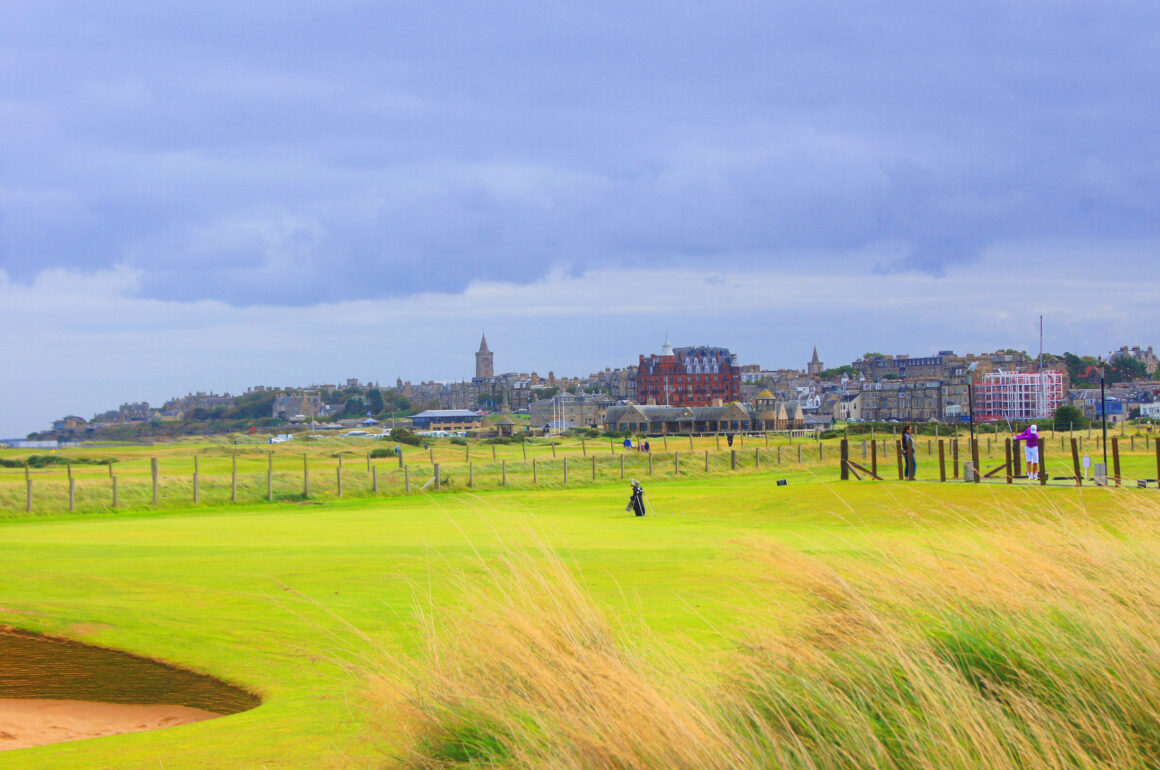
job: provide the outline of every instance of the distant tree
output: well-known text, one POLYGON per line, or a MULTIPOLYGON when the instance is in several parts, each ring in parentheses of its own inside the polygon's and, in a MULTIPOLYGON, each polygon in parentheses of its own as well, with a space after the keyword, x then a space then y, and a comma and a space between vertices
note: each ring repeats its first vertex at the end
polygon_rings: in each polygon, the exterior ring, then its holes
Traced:
POLYGON ((360 398, 350 398, 345 402, 342 414, 343 417, 350 418, 362 416, 365 414, 366 410, 365 402, 360 398))
POLYGON ((863 359, 880 358, 885 357, 885 354, 878 352, 867 352, 863 354, 863 359))
POLYGON ((1053 429, 1057 431, 1064 431, 1076 428, 1084 428, 1088 426, 1089 421, 1083 414, 1081 409, 1073 405, 1061 405, 1055 411, 1053 417, 1053 429))
POLYGON ((899 380, 900 376, 896 373, 890 372, 884 375, 883 375, 881 379, 886 380, 899 380))
POLYGON ((374 414, 381 414, 384 410, 384 406, 385 402, 384 397, 380 389, 376 388, 371 388, 367 393, 367 409, 374 414))
POLYGON ((824 370, 819 373, 820 378, 826 380, 835 380, 844 375, 851 378, 856 378, 859 373, 857 369, 851 365, 842 366, 824 370))
POLYGON ((1147 378, 1146 366, 1143 362, 1129 356, 1120 355, 1113 358, 1108 364, 1105 376, 1112 381, 1120 382, 1147 378))

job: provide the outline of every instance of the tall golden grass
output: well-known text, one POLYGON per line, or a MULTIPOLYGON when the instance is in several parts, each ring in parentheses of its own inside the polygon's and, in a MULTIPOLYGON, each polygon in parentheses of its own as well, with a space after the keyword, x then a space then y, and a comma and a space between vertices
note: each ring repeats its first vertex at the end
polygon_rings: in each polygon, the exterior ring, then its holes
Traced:
POLYGON ((421 611, 419 656, 388 656, 374 664, 372 696, 381 743, 392 748, 384 764, 416 767, 691 768, 786 767, 819 768, 1145 768, 1160 765, 1160 505, 1141 494, 1101 512, 1054 510, 1045 495, 1038 513, 999 505, 929 538, 885 539, 860 553, 807 554, 761 539, 738 546, 754 577, 746 589, 797 598, 740 614, 721 647, 652 638, 633 618, 613 618, 551 549, 512 553, 463 582, 462 604, 421 611))

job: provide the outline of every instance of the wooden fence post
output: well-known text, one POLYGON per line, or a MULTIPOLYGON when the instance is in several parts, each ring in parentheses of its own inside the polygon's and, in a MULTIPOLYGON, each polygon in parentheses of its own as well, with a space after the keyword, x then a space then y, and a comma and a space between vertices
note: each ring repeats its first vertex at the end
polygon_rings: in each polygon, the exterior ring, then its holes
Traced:
POLYGON ((624 472, 625 458, 623 454, 620 457, 620 477, 623 481, 624 476, 624 472))
POLYGON ((849 479, 848 456, 848 440, 843 438, 840 443, 840 480, 845 481, 849 479))
POLYGON ((596 482, 597 477, 596 458, 595 453, 591 459, 591 461, 592 469, 591 467, 592 480, 596 482))
POLYGON ((26 512, 31 514, 33 507, 33 481, 30 477, 26 477, 26 512))
POLYGON ((867 459, 867 442, 864 438, 861 443, 861 449, 862 459, 865 460, 867 459))
POLYGON ((193 504, 197 505, 199 502, 199 458, 195 455, 193 458, 194 463, 193 478, 193 504))
POLYGON ((940 479, 941 483, 946 481, 946 470, 945 453, 944 440, 940 438, 938 442, 939 467, 940 479))
POLYGON ((679 450, 674 452, 674 475, 679 475, 679 450))
POLYGON ((304 498, 309 498, 310 492, 309 478, 307 454, 303 452, 303 461, 304 483, 304 498))
POLYGON ((981 470, 979 458, 979 441, 977 438, 972 441, 971 452, 972 459, 974 463, 974 479, 975 483, 981 483, 982 472, 981 470))
POLYGON ((1020 451, 1020 446, 1019 442, 1013 442, 1012 457, 1014 469, 1014 474, 1017 478, 1023 475, 1022 458, 1020 451))
POLYGON ((465 444, 464 446, 465 456, 465 463, 470 463, 470 449, 469 445, 465 444))
MULTIPOLYGON (((527 448, 525 442, 521 441, 521 448, 523 456, 523 461, 526 462, 527 460, 527 448)), ((496 446, 492 445, 493 449, 493 461, 496 459, 494 454, 496 446)))
POLYGON ((1005 461, 1006 483, 1011 485, 1013 482, 1012 453, 1012 441, 1010 438, 1006 438, 1004 443, 1005 455, 1005 461))
POLYGON ((761 450, 759 448, 755 448, 754 455, 755 453, 755 468, 760 468, 760 454, 761 450))
POLYGON ((432 445, 428 447, 429 456, 429 460, 430 464, 434 465, 435 463, 433 455, 434 450, 432 445))
POLYGON ((716 444, 716 450, 720 452, 720 434, 716 432, 715 436, 716 444))
POLYGON ((689 439, 689 450, 690 452, 694 451, 694 445, 693 436, 690 432, 689 439))
POLYGON ((550 446, 551 446, 552 454, 553 458, 556 458, 557 454, 556 451, 556 447, 555 443, 551 443, 550 446))
POLYGON ((232 463, 231 488, 231 503, 237 503, 237 454, 235 453, 231 455, 232 463))
POLYGON ((474 488, 474 463, 469 461, 468 464, 468 469, 469 473, 468 480, 468 488, 474 488))
POLYGON ((112 495, 112 508, 116 509, 118 506, 118 500, 117 477, 115 476, 111 476, 112 495))
POLYGON ((782 447, 779 445, 776 449, 776 461, 778 465, 782 465, 782 458, 781 453, 782 447))
POLYGON ((648 474, 651 476, 653 472, 653 456, 650 451, 648 454, 648 474))
POLYGON ((566 486, 568 484, 569 466, 569 458, 565 456, 563 466, 563 482, 566 486))
POLYGON ((663 434, 662 435, 663 448, 666 453, 668 448, 667 445, 667 435, 663 434))
POLYGON ((405 465, 403 466, 404 476, 404 484, 406 493, 410 493, 411 489, 410 487, 409 472, 409 466, 405 465))
POLYGON ((268 454, 267 483, 267 493, 268 499, 271 503, 273 500, 273 483, 272 460, 273 453, 271 450, 268 454))
POLYGON ((731 470, 737 470, 737 450, 733 449, 735 450, 730 450, 731 460, 731 470))
POLYGON ((440 491, 441 487, 441 482, 440 463, 432 463, 433 466, 435 491, 440 491))
POLYGON ((705 471, 707 474, 710 470, 709 450, 704 450, 704 463, 705 471))
POLYGON ((366 460, 367 472, 369 476, 372 472, 372 464, 371 459, 370 452, 366 452, 366 460))
POLYGON ((343 468, 341 458, 341 454, 339 458, 339 463, 336 469, 337 497, 342 498, 343 496, 343 468))
POLYGON ((956 435, 951 442, 953 469, 952 479, 959 479, 959 441, 956 435))
POLYGON ((158 490, 158 478, 159 474, 158 469, 158 462, 157 458, 151 458, 152 497, 153 505, 157 505, 159 497, 158 490))
MULTIPOLYGON (((533 479, 533 484, 538 484, 538 472, 537 461, 534 457, 532 461, 533 479)), ((623 457, 622 459, 622 478, 623 476, 623 457)))
POLYGON ((878 464, 877 457, 878 459, 877 442, 872 440, 870 447, 871 451, 871 469, 872 475, 878 476, 878 464))
POLYGON ((372 489, 372 493, 378 495, 379 491, 377 470, 377 466, 372 466, 371 469, 372 489))
POLYGON ((582 451, 582 455, 583 457, 587 457, 586 450, 586 439, 582 438, 581 437, 582 451))
POLYGON ((802 444, 797 444, 797 462, 800 464, 802 461, 802 444))
POLYGON ((68 463, 67 468, 68 473, 69 501, 69 512, 75 512, 75 485, 71 467, 71 463, 68 463))
POLYGON ((400 447, 397 455, 398 465, 400 469, 404 468, 404 455, 403 451, 400 447))
POLYGON ((1070 442, 1071 446, 1071 451, 1073 462, 1073 470, 1075 475, 1076 485, 1082 487, 1083 481, 1080 464, 1079 449, 1077 439, 1073 437, 1070 442))
POLYGON ((1119 453, 1119 437, 1114 437, 1111 439, 1112 451, 1112 455, 1114 475, 1114 482, 1117 487, 1121 487, 1121 473, 1119 453))
POLYGON ((905 476, 904 475, 903 456, 902 449, 902 443, 899 439, 895 441, 897 468, 898 476, 899 480, 903 480, 905 476))
POLYGON ((501 485, 506 487, 506 480, 507 476, 506 467, 506 459, 501 461, 501 470, 502 474, 501 479, 501 485))
POLYGON ((1039 481, 1041 486, 1046 486, 1048 479, 1048 472, 1047 470, 1044 441, 1040 446, 1039 451, 1039 472, 1040 477, 1039 481))

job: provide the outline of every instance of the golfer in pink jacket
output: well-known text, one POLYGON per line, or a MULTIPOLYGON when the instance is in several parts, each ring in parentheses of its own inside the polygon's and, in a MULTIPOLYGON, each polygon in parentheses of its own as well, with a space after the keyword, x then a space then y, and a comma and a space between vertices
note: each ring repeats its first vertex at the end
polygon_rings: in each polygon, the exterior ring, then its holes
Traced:
POLYGON ((1025 459, 1027 466, 1028 478, 1034 480, 1039 479, 1039 454, 1037 426, 1033 424, 1025 431, 1012 437, 1016 442, 1021 440, 1025 442, 1024 447, 1025 459))

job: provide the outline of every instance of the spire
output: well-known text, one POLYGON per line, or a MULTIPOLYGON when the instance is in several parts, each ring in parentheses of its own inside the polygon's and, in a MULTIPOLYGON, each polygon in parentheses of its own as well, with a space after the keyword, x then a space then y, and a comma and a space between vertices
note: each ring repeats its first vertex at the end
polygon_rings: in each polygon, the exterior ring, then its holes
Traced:
POLYGON ((486 337, 485 332, 481 337, 481 342, 480 347, 478 352, 485 353, 490 352, 486 341, 486 337))
POLYGON ((666 333, 666 337, 661 350, 661 355, 664 356, 672 355, 673 353, 672 347, 670 343, 666 333))
POLYGON ((815 345, 813 351, 811 362, 815 364, 819 363, 818 353, 815 345))

